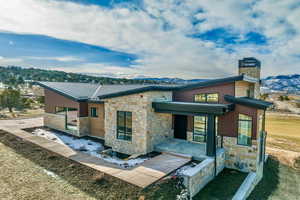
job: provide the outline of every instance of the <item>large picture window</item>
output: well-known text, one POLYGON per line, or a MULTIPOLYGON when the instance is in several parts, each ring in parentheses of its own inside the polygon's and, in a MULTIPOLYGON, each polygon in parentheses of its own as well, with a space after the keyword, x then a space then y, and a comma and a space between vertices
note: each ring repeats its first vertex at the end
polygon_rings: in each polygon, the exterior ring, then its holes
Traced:
POLYGON ((204 93, 200 94, 196 94, 194 98, 195 103, 196 102, 207 103, 217 103, 219 101, 219 97, 218 93, 204 93))
POLYGON ((207 128, 207 116, 194 116, 194 126, 193 137, 193 141, 200 142, 206 142, 207 128))
POLYGON ((252 126, 252 117, 247 115, 241 114, 239 114, 238 125, 238 138, 237 143, 240 145, 245 145, 250 146, 251 144, 252 126))
POLYGON ((117 111, 117 139, 126 140, 131 141, 132 137, 132 113, 130 112, 121 111, 117 111))

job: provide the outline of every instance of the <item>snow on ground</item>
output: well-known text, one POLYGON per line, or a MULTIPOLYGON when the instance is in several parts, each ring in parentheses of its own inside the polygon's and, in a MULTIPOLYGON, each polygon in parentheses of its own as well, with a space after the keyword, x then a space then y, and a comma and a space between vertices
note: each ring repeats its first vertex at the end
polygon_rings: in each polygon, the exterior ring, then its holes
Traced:
POLYGON ((147 160, 150 158, 138 158, 127 160, 123 160, 118 158, 114 156, 104 155, 100 153, 105 149, 101 143, 93 141, 93 140, 82 138, 77 138, 59 133, 55 131, 51 131, 42 129, 36 129, 31 133, 37 136, 43 137, 61 144, 67 145, 71 148, 78 151, 91 155, 104 160, 111 163, 118 165, 121 167, 126 168, 132 167, 142 163, 147 160))
POLYGON ((53 177, 54 178, 58 178, 58 174, 57 176, 55 173, 45 169, 43 169, 43 172, 49 176, 53 177))

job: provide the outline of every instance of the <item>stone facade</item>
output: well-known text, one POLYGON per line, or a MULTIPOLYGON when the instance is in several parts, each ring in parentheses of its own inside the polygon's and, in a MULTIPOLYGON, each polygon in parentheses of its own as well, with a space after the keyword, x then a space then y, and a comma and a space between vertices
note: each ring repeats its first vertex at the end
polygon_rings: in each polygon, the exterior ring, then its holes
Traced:
POLYGON ((235 137, 223 137, 223 146, 226 152, 225 157, 226 155, 225 166, 225 167, 239 170, 245 172, 256 171, 257 167, 258 153, 258 147, 257 142, 256 140, 252 140, 252 145, 250 146, 237 145, 237 138, 235 137))
POLYGON ((261 71, 260 67, 239 67, 239 74, 244 74, 250 77, 257 78, 259 81, 260 77, 261 71))
POLYGON ((66 124, 66 119, 65 115, 54 114, 50 113, 45 113, 44 116, 44 126, 54 129, 62 131, 65 130, 66 124))
POLYGON ((166 92, 152 91, 113 98, 105 99, 105 144, 111 147, 115 151, 130 155, 135 154, 145 154, 152 151, 154 145, 168 138, 173 138, 172 123, 172 115, 170 114, 155 113, 152 107, 152 102, 159 99, 172 101, 172 92, 166 92), (132 112, 132 141, 121 140, 117 139, 117 111, 127 111, 132 112))

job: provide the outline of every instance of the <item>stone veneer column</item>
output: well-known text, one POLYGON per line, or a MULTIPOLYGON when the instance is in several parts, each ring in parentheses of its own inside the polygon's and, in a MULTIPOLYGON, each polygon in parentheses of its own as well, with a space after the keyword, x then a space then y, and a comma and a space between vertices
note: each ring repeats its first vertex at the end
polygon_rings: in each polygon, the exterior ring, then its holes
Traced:
POLYGON ((166 100, 172 100, 172 92, 146 92, 142 93, 106 99, 105 102, 105 144, 113 148, 113 150, 122 153, 131 155, 134 154, 145 154, 150 152, 153 150, 153 146, 158 143, 169 137, 171 137, 172 133, 172 114, 163 114, 155 113, 152 107, 152 103, 155 99, 159 99, 163 98, 166 100), (117 111, 125 111, 132 112, 132 141, 121 140, 117 139, 116 124, 117 126, 117 111))

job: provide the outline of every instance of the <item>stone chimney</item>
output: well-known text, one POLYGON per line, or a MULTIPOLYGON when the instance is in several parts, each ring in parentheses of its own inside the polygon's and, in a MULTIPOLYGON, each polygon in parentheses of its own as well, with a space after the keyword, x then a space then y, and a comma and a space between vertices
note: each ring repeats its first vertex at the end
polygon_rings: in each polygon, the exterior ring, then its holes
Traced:
POLYGON ((260 80, 261 68, 261 62, 255 58, 253 57, 249 57, 245 58, 241 59, 243 60, 239 60, 239 75, 244 74, 250 77, 257 78, 259 80, 260 80))
POLYGON ((250 85, 249 88, 250 93, 252 93, 254 98, 260 98, 260 87, 261 69, 261 62, 255 58, 253 57, 249 57, 245 58, 241 59, 243 60, 239 60, 239 75, 245 74, 246 75, 250 77, 255 78, 257 79, 257 83, 250 85))

